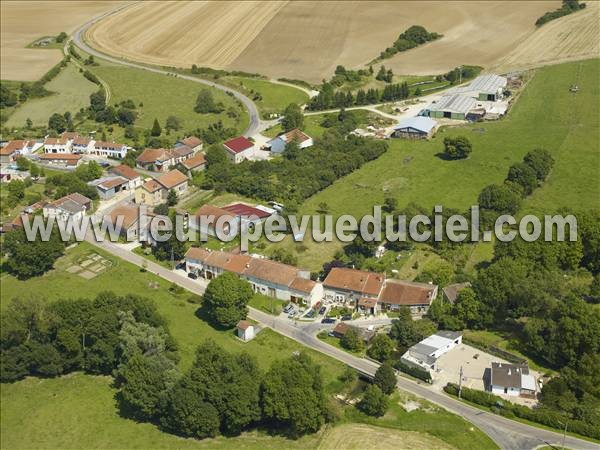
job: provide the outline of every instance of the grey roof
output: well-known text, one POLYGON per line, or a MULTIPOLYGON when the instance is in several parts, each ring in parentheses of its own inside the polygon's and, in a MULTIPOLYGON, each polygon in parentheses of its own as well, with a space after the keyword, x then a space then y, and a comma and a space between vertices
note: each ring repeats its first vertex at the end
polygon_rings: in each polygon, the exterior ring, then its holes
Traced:
POLYGON ((483 93, 488 93, 493 94, 497 93, 499 89, 505 87, 507 84, 507 78, 493 74, 486 74, 476 77, 469 85, 469 90, 476 91, 483 93))
POLYGON ((436 335, 449 339, 454 340, 460 337, 462 334, 458 332, 445 330, 440 330, 435 333, 436 335))
POLYGON ((491 370, 490 385, 499 386, 509 388, 515 388, 520 389, 522 386, 521 374, 527 375, 529 374, 529 370, 528 366, 493 362, 491 370))
POLYGON ((60 205, 56 205, 56 209, 60 209, 71 214, 75 214, 82 211, 85 211, 85 207, 82 205, 72 200, 68 199, 67 199, 60 203, 60 205))
POLYGON ((474 98, 458 94, 454 94, 452 95, 446 95, 442 97, 439 101, 430 105, 429 108, 430 111, 446 111, 456 113, 460 113, 467 114, 470 110, 474 108, 476 104, 476 100, 474 98))
POLYGON ((471 282, 466 282, 462 283, 457 283, 448 285, 442 289, 444 293, 451 303, 455 302, 461 290, 471 286, 471 282))
POLYGON ((431 130, 437 126, 437 121, 434 120, 428 117, 420 116, 416 117, 412 117, 401 121, 394 129, 399 130, 409 128, 413 128, 417 130, 421 131, 428 134, 431 130))

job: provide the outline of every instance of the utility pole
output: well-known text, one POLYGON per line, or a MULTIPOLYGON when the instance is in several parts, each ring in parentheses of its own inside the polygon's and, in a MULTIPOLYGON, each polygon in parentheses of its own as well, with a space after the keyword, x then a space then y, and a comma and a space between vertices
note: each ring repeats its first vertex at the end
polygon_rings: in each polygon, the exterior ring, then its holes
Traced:
POLYGON ((463 372, 463 367, 461 364, 460 368, 459 381, 458 398, 461 399, 462 386, 463 372))
POLYGON ((565 445, 566 435, 568 423, 568 421, 565 421, 565 426, 563 436, 562 449, 565 450, 565 445))

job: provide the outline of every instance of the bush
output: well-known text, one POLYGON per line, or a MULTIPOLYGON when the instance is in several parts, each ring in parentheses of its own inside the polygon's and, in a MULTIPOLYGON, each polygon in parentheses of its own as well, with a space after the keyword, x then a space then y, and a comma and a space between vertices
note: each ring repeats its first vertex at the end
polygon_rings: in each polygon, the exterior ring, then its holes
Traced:
POLYGON ((385 414, 389 406, 389 399, 381 390, 377 385, 369 385, 365 390, 363 397, 357 405, 358 409, 368 415, 376 417, 380 417, 385 414))
POLYGON ((433 382, 431 376, 429 372, 425 370, 407 365, 398 360, 392 363, 392 366, 396 369, 402 372, 429 383, 433 382))

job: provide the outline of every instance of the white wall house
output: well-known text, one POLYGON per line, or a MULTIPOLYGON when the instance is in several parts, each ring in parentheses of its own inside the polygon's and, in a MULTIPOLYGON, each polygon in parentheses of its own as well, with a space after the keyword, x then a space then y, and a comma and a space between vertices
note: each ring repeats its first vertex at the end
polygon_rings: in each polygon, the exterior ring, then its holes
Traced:
POLYGON ((436 367, 436 363, 438 358, 462 343, 462 334, 451 331, 438 331, 437 333, 426 338, 411 347, 402 355, 401 360, 404 364, 424 370, 429 371, 434 371, 436 367))
POLYGON ((71 153, 71 140, 64 137, 58 138, 46 138, 43 144, 45 153, 58 153, 62 154, 67 153, 71 153))
POLYGON ((49 218, 54 217, 57 222, 66 223, 70 218, 74 222, 78 222, 82 220, 87 211, 91 208, 92 201, 88 198, 78 193, 73 193, 47 204, 43 208, 43 218, 49 218))
POLYGON ((223 145, 228 157, 233 163, 237 164, 241 162, 245 159, 250 159, 256 149, 256 145, 248 139, 242 136, 226 141, 223 145))
POLYGON ((530 372, 527 364, 514 364, 493 362, 490 373, 489 387, 491 392, 496 395, 516 396, 535 397, 537 390, 535 377, 530 372))
POLYGON ((271 153, 275 154, 279 154, 283 152, 286 146, 289 142, 296 141, 300 149, 303 149, 314 145, 313 139, 300 130, 296 128, 288 132, 281 134, 268 142, 267 145, 270 149, 271 153))
POLYGON ((121 159, 125 157, 129 148, 124 144, 120 144, 112 142, 100 141, 95 141, 93 149, 90 153, 96 155, 96 156, 109 157, 121 159))

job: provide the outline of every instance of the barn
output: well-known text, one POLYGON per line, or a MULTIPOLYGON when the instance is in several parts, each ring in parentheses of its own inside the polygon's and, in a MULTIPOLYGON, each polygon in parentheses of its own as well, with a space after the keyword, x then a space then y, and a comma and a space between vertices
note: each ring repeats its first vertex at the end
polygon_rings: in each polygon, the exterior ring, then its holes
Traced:
POLYGON ((429 113, 429 117, 434 118, 445 118, 459 120, 466 120, 467 114, 476 107, 476 100, 471 97, 459 94, 444 95, 440 100, 435 103, 433 103, 428 107, 429 113))
POLYGON ((428 139, 432 137, 437 128, 438 122, 428 117, 419 116, 409 118, 402 121, 395 127, 391 137, 410 139, 428 139))

